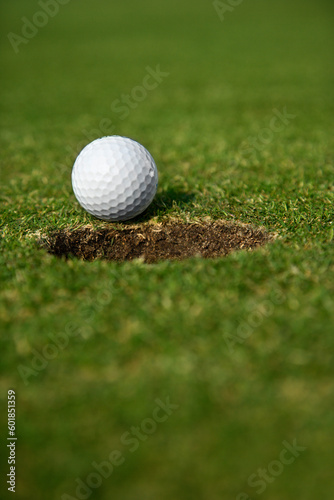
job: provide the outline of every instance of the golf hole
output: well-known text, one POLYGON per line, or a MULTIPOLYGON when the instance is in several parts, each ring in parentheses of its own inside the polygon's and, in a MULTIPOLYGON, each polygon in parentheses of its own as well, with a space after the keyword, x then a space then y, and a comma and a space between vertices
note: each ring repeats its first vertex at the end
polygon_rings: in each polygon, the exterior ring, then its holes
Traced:
POLYGON ((44 243, 49 253, 61 257, 73 256, 90 261, 101 259, 120 262, 139 258, 148 264, 163 260, 180 260, 196 256, 204 258, 215 258, 225 256, 233 251, 246 249, 251 250, 267 243, 271 236, 262 229, 249 226, 216 221, 207 223, 170 223, 146 224, 127 226, 117 229, 113 227, 107 227, 99 229, 88 227, 73 229, 58 230, 50 235, 44 243))

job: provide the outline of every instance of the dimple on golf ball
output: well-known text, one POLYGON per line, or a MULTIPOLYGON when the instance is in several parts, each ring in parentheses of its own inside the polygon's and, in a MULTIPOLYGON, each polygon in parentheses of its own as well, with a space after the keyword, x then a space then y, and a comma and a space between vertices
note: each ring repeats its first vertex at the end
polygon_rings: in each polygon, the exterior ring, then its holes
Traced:
POLYGON ((131 219, 143 212, 151 203, 156 193, 158 182, 158 173, 154 160, 148 151, 139 143, 129 138, 118 136, 107 136, 93 141, 82 150, 75 161, 72 172, 72 184, 74 193, 79 203, 87 212, 100 219, 111 221, 123 221, 131 219))

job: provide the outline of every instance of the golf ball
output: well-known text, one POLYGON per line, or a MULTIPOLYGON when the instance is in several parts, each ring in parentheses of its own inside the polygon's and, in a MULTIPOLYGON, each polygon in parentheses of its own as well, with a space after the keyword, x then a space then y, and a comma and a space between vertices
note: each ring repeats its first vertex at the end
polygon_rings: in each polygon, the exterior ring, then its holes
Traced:
POLYGON ((93 141, 82 150, 75 161, 72 172, 72 184, 74 193, 81 206, 88 212, 97 218, 109 221, 123 221, 131 219, 143 212, 151 203, 156 193, 158 182, 158 173, 154 160, 148 151, 139 143, 129 138, 118 136, 107 136, 93 141))

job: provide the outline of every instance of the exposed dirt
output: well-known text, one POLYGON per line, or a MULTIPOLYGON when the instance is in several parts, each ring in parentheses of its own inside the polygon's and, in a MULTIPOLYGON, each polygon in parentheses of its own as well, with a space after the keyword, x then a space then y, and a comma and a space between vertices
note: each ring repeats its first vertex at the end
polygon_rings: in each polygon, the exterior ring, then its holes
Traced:
POLYGON ((208 258, 225 256, 234 250, 246 249, 250 250, 265 244, 270 240, 269 234, 258 228, 253 228, 249 226, 232 224, 220 221, 205 223, 170 223, 134 225, 120 229, 110 228, 95 229, 88 227, 73 230, 69 229, 55 232, 49 236, 46 245, 48 251, 54 255, 67 257, 71 255, 87 260, 102 259, 117 261, 131 260, 137 258, 141 258, 147 263, 153 263, 160 260, 172 259, 179 260, 194 256, 208 258))

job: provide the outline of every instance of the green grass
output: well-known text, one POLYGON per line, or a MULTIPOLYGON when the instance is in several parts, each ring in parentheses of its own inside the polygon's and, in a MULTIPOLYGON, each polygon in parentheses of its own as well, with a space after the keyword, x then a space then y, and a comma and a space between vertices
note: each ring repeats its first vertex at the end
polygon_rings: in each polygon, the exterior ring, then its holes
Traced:
MULTIPOLYGON (((214 500, 251 498, 321 500, 333 499, 334 390, 333 139, 333 7, 330 1, 243 2, 221 22, 210 1, 157 2, 150 0, 117 2, 72 0, 15 55, 5 34, 20 33, 24 16, 31 20, 38 7, 37 2, 1 2, 1 215, 1 401, 2 437, 6 437, 6 393, 12 387, 17 393, 17 499, 59 499, 64 492, 75 498, 76 480, 93 472, 92 462, 103 462, 117 448, 126 460, 88 498, 131 500, 214 500), (77 152, 92 139, 110 132, 100 125, 103 119, 112 120, 112 132, 134 138, 149 148, 160 170, 158 197, 142 220, 184 219, 222 219, 262 226, 279 236, 274 243, 251 253, 239 252, 220 260, 190 260, 146 265, 139 261, 124 264, 57 260, 38 247, 37 238, 56 229, 85 225, 107 226, 81 211, 71 190, 70 171, 77 152), (151 416, 157 400, 167 398, 180 407, 132 452, 120 440, 122 435, 151 416), (143 82, 148 66, 170 73, 124 120, 110 110, 113 102, 143 82), (307 448, 271 482, 260 496, 247 480, 280 456, 284 441, 293 442, 307 448), (67 335, 68 345, 23 380, 17 368, 31 368, 35 356, 54 343, 50 335, 67 335), (256 151, 249 152, 251 140, 259 140, 278 110, 285 110, 294 117, 256 151)), ((2 484, 7 470, 5 442, 1 440, 2 484)))

